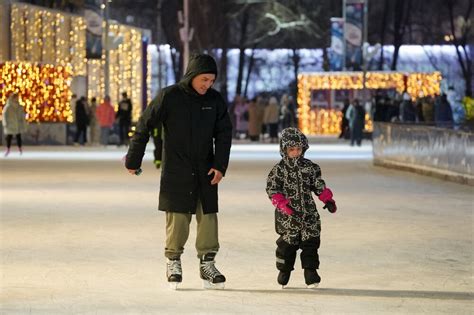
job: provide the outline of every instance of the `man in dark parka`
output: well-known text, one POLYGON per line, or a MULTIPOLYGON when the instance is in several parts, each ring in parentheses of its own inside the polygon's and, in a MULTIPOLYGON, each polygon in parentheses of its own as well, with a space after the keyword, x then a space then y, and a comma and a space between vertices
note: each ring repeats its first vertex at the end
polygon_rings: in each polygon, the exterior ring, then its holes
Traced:
POLYGON ((225 283, 225 277, 214 267, 214 258, 219 248, 217 228, 218 196, 217 185, 225 174, 228 166, 232 137, 232 127, 227 111, 227 106, 220 93, 211 88, 217 75, 217 67, 214 59, 210 55, 200 54, 191 57, 184 77, 179 83, 163 89, 145 110, 140 119, 126 157, 126 167, 132 175, 140 168, 146 145, 153 130, 163 131, 163 157, 158 210, 166 211, 166 242, 165 255, 167 259, 167 271, 168 281, 176 287, 182 279, 182 275, 180 258, 189 234, 189 226, 192 214, 196 214, 197 226, 196 247, 200 261, 201 278, 214 286, 225 283))

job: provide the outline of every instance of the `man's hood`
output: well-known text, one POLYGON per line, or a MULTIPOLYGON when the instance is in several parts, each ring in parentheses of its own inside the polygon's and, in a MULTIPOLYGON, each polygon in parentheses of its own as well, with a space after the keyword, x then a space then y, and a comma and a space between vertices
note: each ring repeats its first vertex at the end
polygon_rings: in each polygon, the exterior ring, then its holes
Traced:
POLYGON ((217 77, 217 65, 213 57, 209 55, 205 54, 197 54, 191 56, 185 74, 179 83, 182 86, 188 91, 197 94, 192 87, 191 83, 193 79, 198 75, 208 73, 213 74, 217 77))
POLYGON ((301 156, 302 158, 309 147, 307 137, 298 129, 294 127, 290 127, 285 129, 281 132, 280 143, 280 154, 284 159, 288 159, 287 152, 287 148, 292 147, 302 147, 302 154, 301 156))

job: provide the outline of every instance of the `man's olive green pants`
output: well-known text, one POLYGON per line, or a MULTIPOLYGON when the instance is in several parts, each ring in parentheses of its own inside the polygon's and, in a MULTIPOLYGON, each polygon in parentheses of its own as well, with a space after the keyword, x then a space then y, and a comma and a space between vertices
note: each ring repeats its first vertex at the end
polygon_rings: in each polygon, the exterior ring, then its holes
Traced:
MULTIPOLYGON (((179 259, 184 250, 184 246, 188 240, 189 234, 189 228, 192 218, 192 214, 184 213, 179 213, 167 211, 166 214, 166 238, 165 257, 172 259, 179 259)), ((218 224, 217 213, 203 214, 202 206, 200 201, 198 201, 196 212, 197 230, 195 247, 199 258, 210 252, 217 252, 219 248, 218 235, 218 224)))

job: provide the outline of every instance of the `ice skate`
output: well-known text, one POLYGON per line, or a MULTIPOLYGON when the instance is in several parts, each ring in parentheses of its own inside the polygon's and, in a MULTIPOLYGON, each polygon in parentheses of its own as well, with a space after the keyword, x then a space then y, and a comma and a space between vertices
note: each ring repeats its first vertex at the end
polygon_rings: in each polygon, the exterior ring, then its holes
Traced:
POLYGON ((215 266, 215 260, 214 260, 216 253, 209 253, 202 256, 200 260, 200 276, 203 281, 203 285, 204 289, 224 289, 225 285, 226 278, 219 271, 215 266))
POLYGON ((321 280, 320 276, 318 274, 316 269, 305 269, 304 272, 305 284, 306 282, 307 288, 309 288, 313 289, 317 288, 321 280))
POLYGON ((169 285, 170 289, 176 290, 178 286, 182 281, 182 270, 181 263, 180 259, 173 260, 169 259, 167 259, 167 278, 169 285))
POLYGON ((284 289, 288 283, 290 278, 291 272, 292 271, 280 271, 277 278, 278 284, 279 284, 283 287, 281 288, 284 289))

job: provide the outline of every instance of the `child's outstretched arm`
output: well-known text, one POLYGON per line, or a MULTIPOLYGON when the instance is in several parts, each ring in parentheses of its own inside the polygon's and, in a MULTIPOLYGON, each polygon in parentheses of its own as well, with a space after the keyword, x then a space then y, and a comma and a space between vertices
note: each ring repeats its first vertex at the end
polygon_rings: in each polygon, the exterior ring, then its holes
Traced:
POLYGON ((283 184, 282 179, 281 181, 282 176, 278 176, 278 165, 276 165, 270 172, 267 178, 267 184, 266 191, 272 203, 277 209, 279 211, 285 214, 289 215, 293 214, 293 210, 288 206, 289 201, 282 192, 283 190, 283 184))
POLYGON ((325 205, 323 208, 328 210, 329 212, 334 213, 337 211, 336 201, 333 198, 333 194, 331 190, 327 188, 324 181, 321 177, 321 171, 320 167, 316 164, 314 164, 315 173, 314 180, 313 192, 318 196, 319 200, 323 202, 325 205))

